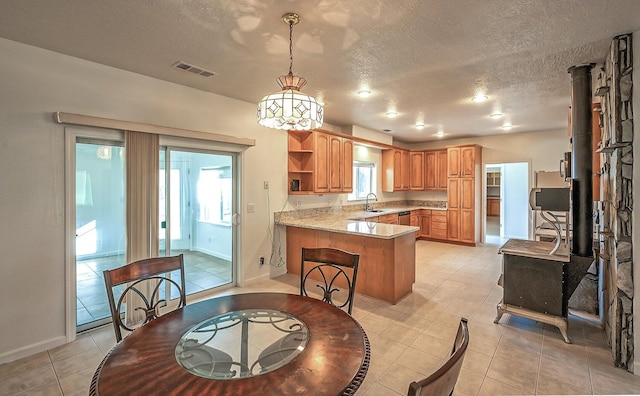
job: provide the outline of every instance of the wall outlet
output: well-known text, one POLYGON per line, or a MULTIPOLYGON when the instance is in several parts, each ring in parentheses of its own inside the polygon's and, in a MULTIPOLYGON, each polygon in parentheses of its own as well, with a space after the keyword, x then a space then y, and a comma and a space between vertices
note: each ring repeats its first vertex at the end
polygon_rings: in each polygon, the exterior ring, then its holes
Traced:
POLYGON ((264 181, 263 183, 264 189, 269 189, 269 181, 264 181))
POLYGON ((265 261, 265 260, 264 256, 260 256, 259 260, 260 266, 264 265, 265 261))

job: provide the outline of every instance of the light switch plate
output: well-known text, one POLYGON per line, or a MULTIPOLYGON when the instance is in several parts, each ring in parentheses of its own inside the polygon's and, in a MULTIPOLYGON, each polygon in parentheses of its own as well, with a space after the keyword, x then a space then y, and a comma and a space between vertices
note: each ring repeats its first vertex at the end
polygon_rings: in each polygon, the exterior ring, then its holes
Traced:
POLYGON ((247 206, 247 212, 250 213, 255 213, 255 203, 248 203, 247 206))

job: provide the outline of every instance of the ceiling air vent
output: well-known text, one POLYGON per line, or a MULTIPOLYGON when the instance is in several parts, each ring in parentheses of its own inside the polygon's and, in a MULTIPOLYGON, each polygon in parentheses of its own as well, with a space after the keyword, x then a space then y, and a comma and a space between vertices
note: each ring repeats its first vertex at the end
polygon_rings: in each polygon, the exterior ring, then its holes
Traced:
POLYGON ((192 65, 182 61, 179 61, 173 65, 173 67, 196 74, 197 74, 204 77, 210 77, 215 75, 216 73, 213 72, 194 65, 192 65))

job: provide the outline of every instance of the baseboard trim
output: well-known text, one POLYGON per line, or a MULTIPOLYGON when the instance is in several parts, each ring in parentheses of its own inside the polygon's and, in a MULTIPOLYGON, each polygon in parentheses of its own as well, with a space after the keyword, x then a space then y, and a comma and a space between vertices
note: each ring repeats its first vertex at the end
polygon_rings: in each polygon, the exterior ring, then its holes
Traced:
POLYGON ((57 347, 66 343, 66 336, 60 336, 48 340, 33 344, 22 347, 11 351, 5 352, 0 354, 0 364, 8 363, 17 360, 57 347))

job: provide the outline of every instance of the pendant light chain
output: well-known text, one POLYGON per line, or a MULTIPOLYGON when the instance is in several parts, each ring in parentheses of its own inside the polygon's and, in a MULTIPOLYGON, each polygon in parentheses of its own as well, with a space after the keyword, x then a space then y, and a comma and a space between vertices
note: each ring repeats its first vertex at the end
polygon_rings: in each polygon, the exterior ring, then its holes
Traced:
POLYGON ((293 42, 292 37, 294 21, 289 21, 290 33, 289 39, 290 43, 289 47, 290 59, 289 75, 292 75, 293 55, 292 56, 293 50, 293 42))

